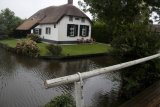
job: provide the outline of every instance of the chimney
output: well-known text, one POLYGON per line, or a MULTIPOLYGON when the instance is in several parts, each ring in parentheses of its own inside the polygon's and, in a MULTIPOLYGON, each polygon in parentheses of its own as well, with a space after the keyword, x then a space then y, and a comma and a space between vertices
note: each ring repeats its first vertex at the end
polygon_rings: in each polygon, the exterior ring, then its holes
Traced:
POLYGON ((73 0, 68 0, 68 4, 72 4, 73 6, 73 0))

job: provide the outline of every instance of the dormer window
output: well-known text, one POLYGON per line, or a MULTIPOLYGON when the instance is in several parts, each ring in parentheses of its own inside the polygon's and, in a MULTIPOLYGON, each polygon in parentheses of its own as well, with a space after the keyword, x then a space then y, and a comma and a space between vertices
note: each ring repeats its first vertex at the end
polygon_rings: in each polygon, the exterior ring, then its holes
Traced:
POLYGON ((82 17, 81 22, 85 22, 85 18, 83 18, 82 17))
POLYGON ((69 16, 69 21, 73 21, 73 16, 69 16))
POLYGON ((77 18, 76 16, 75 20, 79 20, 78 16, 77 18))

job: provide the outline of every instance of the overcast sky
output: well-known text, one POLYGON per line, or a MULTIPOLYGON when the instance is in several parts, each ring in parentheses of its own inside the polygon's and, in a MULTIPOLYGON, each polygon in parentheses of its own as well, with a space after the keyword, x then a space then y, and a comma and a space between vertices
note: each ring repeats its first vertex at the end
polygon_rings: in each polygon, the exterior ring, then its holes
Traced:
MULTIPOLYGON (((44 8, 47 7, 54 5, 56 6, 65 4, 69 1, 67 0, 0 0, 0 10, 7 8, 8 8, 13 11, 14 11, 15 15, 21 18, 28 18, 32 15, 39 10, 44 8)), ((78 6, 78 0, 72 0, 74 1, 74 4, 77 8, 78 6)), ((90 14, 86 14, 90 17, 91 19, 91 15, 90 14)))

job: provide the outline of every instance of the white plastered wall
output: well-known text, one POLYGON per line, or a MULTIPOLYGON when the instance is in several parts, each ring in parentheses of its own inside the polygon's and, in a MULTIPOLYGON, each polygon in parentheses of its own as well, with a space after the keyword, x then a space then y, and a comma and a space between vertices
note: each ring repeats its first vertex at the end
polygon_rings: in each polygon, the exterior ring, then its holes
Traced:
POLYGON ((82 22, 80 17, 79 20, 75 20, 75 17, 73 17, 73 21, 69 21, 69 16, 64 16, 66 17, 63 17, 59 23, 58 22, 59 28, 58 34, 59 32, 58 40, 61 41, 77 41, 77 39, 81 39, 84 38, 84 40, 89 39, 91 39, 91 24, 88 19, 85 19, 85 22, 82 22), (67 34, 67 24, 74 24, 78 25, 78 36, 74 37, 68 37, 67 34), (85 25, 89 26, 89 36, 87 37, 83 37, 79 36, 80 34, 80 25, 85 25))
MULTIPOLYGON (((56 26, 54 29, 54 24, 42 24, 44 25, 39 25, 34 28, 38 28, 42 29, 42 31, 40 37, 43 39, 51 40, 58 41, 58 26, 59 25, 55 24, 56 26), (49 27, 51 28, 51 34, 46 34, 46 28, 49 27)), ((32 32, 33 34, 33 29, 32 32)))

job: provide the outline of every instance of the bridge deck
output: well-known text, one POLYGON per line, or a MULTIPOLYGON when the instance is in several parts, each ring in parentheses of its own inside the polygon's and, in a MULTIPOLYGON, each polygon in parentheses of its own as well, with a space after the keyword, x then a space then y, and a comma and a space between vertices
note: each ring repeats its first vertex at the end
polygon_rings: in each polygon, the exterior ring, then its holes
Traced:
POLYGON ((120 107, 160 107, 160 81, 157 82, 148 88, 144 91, 142 92, 138 95, 127 102, 121 105, 120 107))

